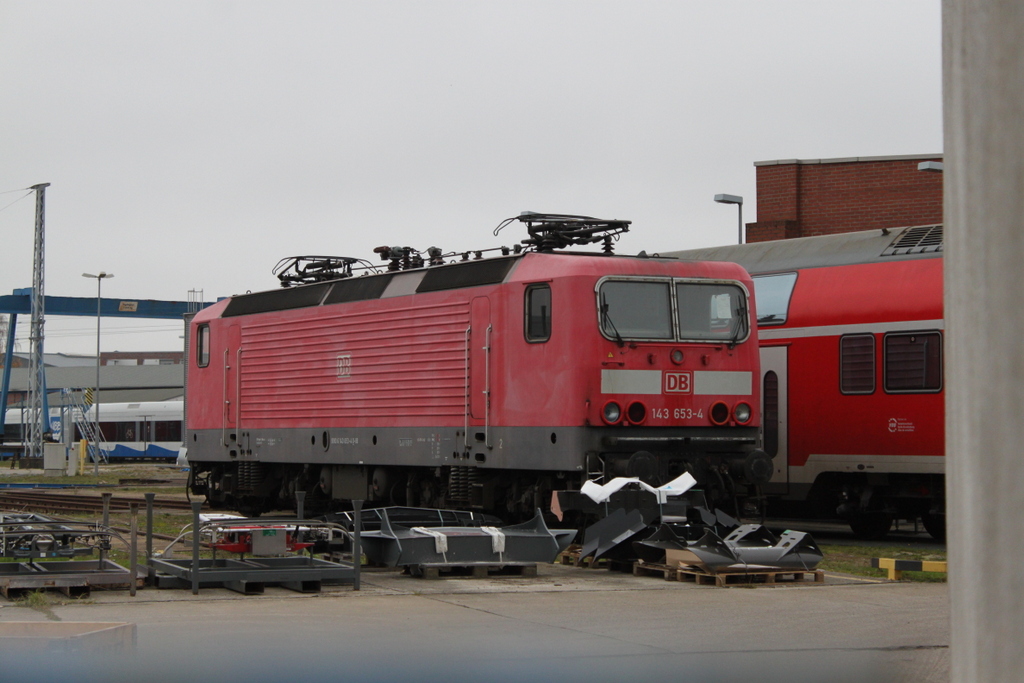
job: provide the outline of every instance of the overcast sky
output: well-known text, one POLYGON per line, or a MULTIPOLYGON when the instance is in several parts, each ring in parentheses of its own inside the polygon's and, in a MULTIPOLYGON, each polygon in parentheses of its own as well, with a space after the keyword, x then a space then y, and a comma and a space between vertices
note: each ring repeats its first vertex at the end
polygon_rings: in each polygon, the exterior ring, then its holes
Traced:
MULTIPOLYGON (((941 153, 941 45, 939 0, 866 1, 540 2, 61 2, 0 0, 0 295, 32 284, 34 199, 22 189, 47 181, 45 293, 56 296, 95 296, 95 283, 81 273, 113 272, 102 293, 113 298, 185 300, 189 289, 204 289, 206 299, 278 286, 270 270, 281 257, 304 254, 369 257, 382 244, 464 250, 511 244, 523 237, 513 225, 496 238, 490 233, 501 220, 527 209, 633 220, 619 252, 660 251, 732 243, 736 234, 736 208, 712 202, 716 192, 743 195, 745 222, 756 220, 755 160, 941 153)), ((166 350, 180 348, 180 325, 136 322, 105 319, 103 350, 166 350)), ((46 328, 47 352, 92 353, 95 347, 94 319, 49 317, 46 328)), ((18 339, 27 340, 28 316, 20 319, 18 339)))

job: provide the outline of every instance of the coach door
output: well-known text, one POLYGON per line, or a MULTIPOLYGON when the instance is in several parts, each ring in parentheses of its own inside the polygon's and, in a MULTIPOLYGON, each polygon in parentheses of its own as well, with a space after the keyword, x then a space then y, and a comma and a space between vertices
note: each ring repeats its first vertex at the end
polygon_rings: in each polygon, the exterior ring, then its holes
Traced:
POLYGON ((766 488, 779 494, 778 485, 788 485, 789 479, 788 456, 788 346, 783 346, 761 347, 762 429, 764 450, 772 457, 775 468, 772 478, 766 488))

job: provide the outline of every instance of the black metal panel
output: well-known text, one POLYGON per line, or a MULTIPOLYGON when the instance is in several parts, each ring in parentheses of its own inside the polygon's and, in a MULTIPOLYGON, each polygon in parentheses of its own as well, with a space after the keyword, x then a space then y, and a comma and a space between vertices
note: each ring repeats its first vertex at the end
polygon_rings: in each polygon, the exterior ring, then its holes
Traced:
POLYGON ((429 269, 417 289, 417 293, 429 292, 502 283, 516 261, 515 257, 463 262, 429 269))
POLYGON ((320 283, 312 285, 261 292, 233 297, 221 317, 231 317, 259 313, 318 306, 332 283, 320 283))
POLYGON ((393 273, 361 277, 337 281, 333 283, 333 287, 324 301, 325 305, 374 299, 378 299, 385 290, 393 277, 393 273))
POLYGON ((882 254, 882 256, 936 252, 943 250, 943 226, 938 224, 933 226, 920 226, 907 229, 900 234, 882 254))

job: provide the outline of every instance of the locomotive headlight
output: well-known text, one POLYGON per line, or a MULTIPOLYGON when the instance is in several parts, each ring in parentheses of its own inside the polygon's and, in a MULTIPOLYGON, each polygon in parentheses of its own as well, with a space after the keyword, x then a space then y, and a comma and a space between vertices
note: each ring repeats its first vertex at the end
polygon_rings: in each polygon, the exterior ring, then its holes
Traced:
POLYGON ((740 402, 733 408, 733 416, 737 423, 744 424, 751 420, 752 412, 750 405, 744 402, 740 402))
POLYGON ((620 406, 616 402, 612 401, 604 405, 603 414, 603 419, 609 424, 614 424, 618 423, 622 415, 620 406))
POLYGON ((729 420, 730 410, 726 403, 717 400, 710 408, 708 412, 709 418, 712 423, 718 426, 724 425, 729 420))
POLYGON ((638 401, 637 401, 630 404, 627 408, 627 417, 631 424, 639 424, 643 423, 646 417, 647 410, 645 405, 638 401))

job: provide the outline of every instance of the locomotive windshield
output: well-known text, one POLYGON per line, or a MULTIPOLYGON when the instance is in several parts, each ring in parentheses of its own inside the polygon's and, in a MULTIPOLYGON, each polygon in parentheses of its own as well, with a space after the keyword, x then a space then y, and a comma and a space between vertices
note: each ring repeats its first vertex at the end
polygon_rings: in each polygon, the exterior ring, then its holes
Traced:
POLYGON ((600 288, 601 323, 605 333, 613 338, 646 339, 659 339, 670 340, 674 339, 672 323, 671 290, 668 282, 608 281, 600 288))
POLYGON ((745 298, 741 289, 735 285, 719 284, 699 284, 690 282, 677 284, 676 289, 679 320, 679 339, 714 340, 738 340, 746 335, 746 309, 745 298))
POLYGON ((745 291, 735 284, 673 280, 606 280, 599 287, 599 317, 601 330, 609 339, 699 341, 715 340, 736 342, 747 336, 747 311, 745 291))

